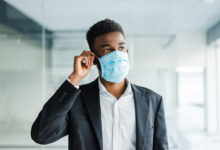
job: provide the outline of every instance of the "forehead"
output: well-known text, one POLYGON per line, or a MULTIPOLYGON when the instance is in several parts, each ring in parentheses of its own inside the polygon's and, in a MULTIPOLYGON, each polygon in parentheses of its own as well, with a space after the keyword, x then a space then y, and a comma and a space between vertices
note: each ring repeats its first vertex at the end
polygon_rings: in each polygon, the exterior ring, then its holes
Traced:
POLYGON ((96 38, 94 41, 94 47, 98 48, 99 47, 104 44, 115 45, 113 44, 118 44, 122 42, 126 42, 125 41, 123 34, 120 32, 111 32, 103 35, 101 35, 97 37, 96 38))

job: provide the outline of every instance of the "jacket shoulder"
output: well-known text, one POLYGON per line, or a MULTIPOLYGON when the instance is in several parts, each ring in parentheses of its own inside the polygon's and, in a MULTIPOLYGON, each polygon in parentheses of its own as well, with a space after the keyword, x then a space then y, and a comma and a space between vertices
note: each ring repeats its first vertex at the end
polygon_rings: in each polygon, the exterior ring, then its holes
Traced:
POLYGON ((137 92, 141 93, 142 97, 143 95, 143 100, 147 102, 147 104, 151 106, 152 110, 154 110, 155 113, 159 105, 162 101, 162 96, 153 90, 145 87, 133 84, 132 87, 133 85, 133 89, 134 95, 136 91, 137 92))
POLYGON ((132 83, 132 85, 134 88, 135 89, 136 89, 141 92, 143 92, 150 96, 151 97, 158 99, 160 99, 162 96, 160 94, 149 88, 138 85, 132 83))

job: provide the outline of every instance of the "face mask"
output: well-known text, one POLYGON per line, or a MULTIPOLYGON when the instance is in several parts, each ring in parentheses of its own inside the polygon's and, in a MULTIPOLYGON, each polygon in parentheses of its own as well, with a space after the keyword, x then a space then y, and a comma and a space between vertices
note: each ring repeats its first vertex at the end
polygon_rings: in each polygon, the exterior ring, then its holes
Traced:
POLYGON ((129 69, 128 53, 126 52, 116 51, 114 51, 110 53, 99 58, 95 57, 99 60, 101 68, 101 74, 102 76, 106 81, 113 82, 117 83, 120 82, 127 76, 129 69))

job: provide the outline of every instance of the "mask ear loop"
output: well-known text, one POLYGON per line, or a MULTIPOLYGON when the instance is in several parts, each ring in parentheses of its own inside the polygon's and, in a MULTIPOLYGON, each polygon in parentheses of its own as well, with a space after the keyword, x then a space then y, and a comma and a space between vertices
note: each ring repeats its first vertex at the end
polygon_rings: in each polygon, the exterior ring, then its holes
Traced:
MULTIPOLYGON (((101 64, 99 58, 96 56, 95 56, 99 62, 100 63, 100 67, 101 69, 101 64)), ((100 75, 101 74, 102 76, 102 73, 99 69, 98 67, 97 69, 100 75)), ((97 65, 98 65, 98 64, 97 63, 97 65)))

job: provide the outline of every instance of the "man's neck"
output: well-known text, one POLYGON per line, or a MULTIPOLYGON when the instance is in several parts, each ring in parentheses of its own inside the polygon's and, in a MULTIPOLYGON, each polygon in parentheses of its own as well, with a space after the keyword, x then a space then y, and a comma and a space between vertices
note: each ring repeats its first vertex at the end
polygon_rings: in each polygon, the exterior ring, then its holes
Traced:
POLYGON ((100 80, 105 87, 108 92, 118 99, 119 99, 121 95, 125 92, 127 86, 125 78, 123 81, 122 81, 118 83, 109 82, 105 80, 101 77, 100 76, 100 80))

